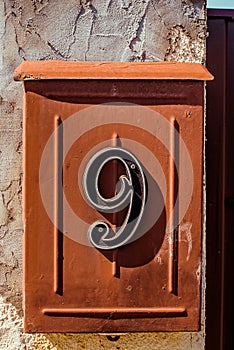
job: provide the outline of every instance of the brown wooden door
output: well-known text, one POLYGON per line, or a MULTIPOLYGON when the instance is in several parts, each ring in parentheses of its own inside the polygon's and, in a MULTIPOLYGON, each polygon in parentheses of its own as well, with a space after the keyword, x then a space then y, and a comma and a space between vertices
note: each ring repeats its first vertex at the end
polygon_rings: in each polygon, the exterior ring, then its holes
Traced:
POLYGON ((234 348, 234 256, 234 19, 234 11, 209 10, 208 15, 208 29, 209 35, 207 45, 207 67, 215 77, 214 81, 207 83, 207 140, 206 149, 207 171, 207 296, 206 303, 207 311, 206 350, 229 350, 234 348))

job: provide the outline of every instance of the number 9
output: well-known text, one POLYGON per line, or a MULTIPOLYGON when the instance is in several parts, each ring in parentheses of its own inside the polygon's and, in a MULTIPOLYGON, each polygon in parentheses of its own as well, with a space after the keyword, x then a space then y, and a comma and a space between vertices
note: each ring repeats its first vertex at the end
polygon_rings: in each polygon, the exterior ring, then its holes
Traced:
POLYGON ((95 248, 108 250, 117 248, 127 244, 137 239, 136 231, 141 221, 145 207, 146 197, 146 180, 141 165, 135 156, 127 150, 119 147, 107 147, 97 152, 89 161, 85 169, 83 177, 83 185, 84 193, 90 205, 97 210, 106 213, 113 213, 118 212, 128 206, 128 210, 122 226, 116 228, 115 234, 109 224, 102 220, 97 220, 89 227, 88 234, 91 243, 95 248), (120 188, 114 197, 110 198, 105 198, 100 194, 98 186, 98 181, 101 171, 105 164, 112 160, 118 160, 122 162, 126 171, 126 175, 121 175, 119 179, 120 183, 120 188))

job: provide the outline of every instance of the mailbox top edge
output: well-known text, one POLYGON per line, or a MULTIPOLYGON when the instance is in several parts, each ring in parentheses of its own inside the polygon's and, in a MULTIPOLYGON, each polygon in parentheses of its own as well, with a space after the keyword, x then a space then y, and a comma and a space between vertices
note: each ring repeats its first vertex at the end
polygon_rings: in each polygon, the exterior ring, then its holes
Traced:
POLYGON ((83 79, 87 80, 96 79, 113 79, 130 80, 128 79, 157 80, 201 80, 199 81, 212 80, 214 78, 204 66, 198 63, 176 62, 100 62, 47 60, 29 60, 21 63, 16 69, 14 73, 14 80, 19 81, 37 80, 70 79, 83 79))

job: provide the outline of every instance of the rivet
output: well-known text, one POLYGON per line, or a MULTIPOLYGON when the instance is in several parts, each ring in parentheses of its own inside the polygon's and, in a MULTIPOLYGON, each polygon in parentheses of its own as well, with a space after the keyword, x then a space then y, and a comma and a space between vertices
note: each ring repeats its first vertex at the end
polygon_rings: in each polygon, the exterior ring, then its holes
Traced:
POLYGON ((191 118, 191 113, 192 115, 191 111, 186 111, 186 118, 191 118))

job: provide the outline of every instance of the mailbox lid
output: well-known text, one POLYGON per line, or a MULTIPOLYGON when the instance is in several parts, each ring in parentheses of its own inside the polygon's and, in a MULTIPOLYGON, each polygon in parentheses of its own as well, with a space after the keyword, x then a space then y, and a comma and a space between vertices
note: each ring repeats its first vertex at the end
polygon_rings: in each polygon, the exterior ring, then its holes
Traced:
POLYGON ((15 70, 14 77, 15 80, 37 80, 60 79, 129 79, 178 80, 211 80, 214 78, 203 65, 196 63, 172 62, 81 62, 54 60, 49 60, 45 61, 25 61, 21 63, 19 67, 15 70))

